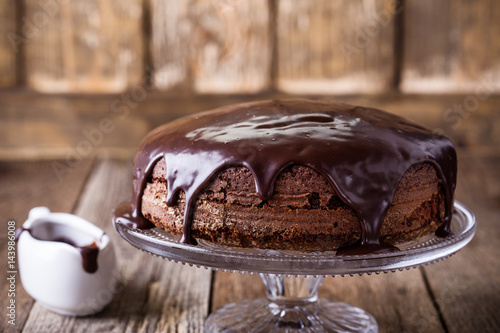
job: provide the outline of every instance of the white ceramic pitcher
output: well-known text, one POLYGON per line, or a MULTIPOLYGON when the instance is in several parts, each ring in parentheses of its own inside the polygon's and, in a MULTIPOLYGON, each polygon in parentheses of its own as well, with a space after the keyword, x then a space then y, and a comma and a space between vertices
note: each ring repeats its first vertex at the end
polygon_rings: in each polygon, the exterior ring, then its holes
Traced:
POLYGON ((28 294, 49 310, 66 315, 82 316, 91 314, 101 311, 112 299, 117 287, 117 278, 115 254, 109 237, 100 229, 83 218, 68 213, 51 213, 47 207, 37 207, 30 210, 29 217, 18 232, 18 243, 19 271, 22 284, 28 294))

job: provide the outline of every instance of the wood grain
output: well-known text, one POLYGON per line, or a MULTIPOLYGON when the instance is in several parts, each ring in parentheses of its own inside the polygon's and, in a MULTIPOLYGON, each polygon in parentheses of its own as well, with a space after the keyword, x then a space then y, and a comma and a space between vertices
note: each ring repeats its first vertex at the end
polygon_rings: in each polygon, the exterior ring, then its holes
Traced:
POLYGON ((364 276, 326 278, 320 292, 320 297, 325 297, 337 301, 341 301, 361 308, 372 314, 378 322, 380 332, 445 332, 439 320, 438 314, 435 310, 427 292, 423 278, 419 270, 389 272, 385 274, 364 276), (420 317, 423 313, 424 317, 420 317))
POLYGON ((191 80, 190 75, 190 50, 189 43, 191 31, 191 24, 187 19, 189 7, 188 1, 163 0, 150 0, 151 24, 151 38, 149 47, 151 56, 152 64, 154 68, 153 83, 156 88, 164 90, 179 86, 189 90, 191 80))
POLYGON ((471 243, 453 257, 442 262, 425 268, 425 273, 433 293, 434 301, 440 310, 450 332, 497 332, 500 326, 500 318, 497 310, 500 306, 500 276, 498 272, 498 245, 500 241, 500 230, 498 223, 500 216, 500 179, 497 174, 500 167, 500 157, 494 156, 479 158, 474 154, 462 156, 459 162, 459 180, 456 197, 460 201, 467 205, 476 215, 478 226, 476 234, 471 243))
POLYGON ((432 93, 455 92, 468 92, 482 94, 500 91, 500 41, 497 37, 500 26, 500 4, 495 1, 483 1, 471 2, 466 0, 454 1, 439 1, 426 0, 422 1, 404 1, 404 43, 402 81, 401 89, 405 92, 428 92, 432 93))
MULTIPOLYGON (((425 284, 421 274, 418 270, 413 270, 379 275, 363 276, 326 278, 319 292, 319 297, 348 303, 360 307, 374 315, 378 323, 380 332, 444 332, 437 313, 426 290, 425 284), (425 320, 418 316, 425 314, 425 320)), ((259 276, 224 272, 216 272, 214 281, 212 305, 212 309, 215 310, 229 303, 236 302, 246 299, 265 298, 265 290, 259 276)))
POLYGON ((111 212, 116 205, 130 197, 131 185, 131 163, 103 159, 95 168, 86 185, 74 213, 87 219, 103 229, 110 236, 116 252, 119 268, 119 291, 109 306, 102 312, 92 317, 78 318, 61 316, 48 311, 37 304, 33 307, 24 329, 25 332, 49 332, 57 328, 70 332, 202 332, 204 320, 208 313, 211 276, 211 272, 203 269, 199 269, 169 262, 142 252, 125 242, 115 231, 111 222, 111 212))
MULTIPOLYGON (((113 130, 103 134, 102 139, 91 145, 93 149, 86 156, 112 155, 119 157, 133 157, 141 139, 153 128, 179 117, 230 104, 273 98, 290 98, 290 95, 275 93, 252 95, 209 95, 185 97, 166 96, 161 92, 155 92, 147 90, 145 96, 135 100, 132 94, 87 96, 89 95, 48 95, 22 91, 0 92, 0 159, 41 159, 53 158, 66 159, 80 145, 86 145, 87 137, 84 132, 99 130, 100 122, 104 119, 110 119, 114 126, 113 130)), ((342 102, 378 108, 407 118, 449 136, 458 147, 472 147, 493 152, 500 144, 500 127, 499 114, 500 96, 493 95, 479 103, 476 108, 468 110, 464 107, 468 99, 468 95, 404 95, 382 94, 384 95, 326 96, 314 98, 334 99, 342 102), (459 111, 458 106, 464 109, 459 111)))
MULTIPOLYGON (((92 160, 84 160, 60 181, 53 169, 52 163, 57 161, 42 161, 0 162, 0 199, 0 216, 2 216, 2 228, 0 232, 0 255, 5 260, 0 260, 0 270, 3 279, 7 270, 7 221, 12 220, 16 222, 16 227, 20 227, 27 218, 30 209, 37 206, 45 206, 54 211, 71 212, 78 199, 91 168, 92 160)), ((0 332, 18 332, 23 326, 28 317, 34 301, 24 290, 20 282, 20 277, 17 273, 16 294, 15 298, 17 308, 15 326, 8 325, 4 315, 0 320, 0 332)), ((7 283, 2 283, 0 290, 0 303, 5 310, 9 288, 7 283)))
POLYGON ((394 50, 394 17, 396 10, 392 1, 380 0, 359 0, 346 2, 322 0, 315 1, 301 0, 279 0, 277 8, 277 75, 276 82, 278 89, 294 94, 335 94, 370 93, 386 91, 390 89, 393 82, 394 50))
POLYGON ((32 33, 25 35, 27 79, 28 86, 38 91, 47 92, 92 92, 96 93, 111 92, 118 92, 142 83, 143 74, 142 0, 112 1, 98 1, 42 2, 34 0, 26 0, 26 18, 31 24, 32 33))
MULTIPOLYGON (((57 158, 65 160, 63 164, 68 165, 68 160, 75 160, 109 153, 110 148, 118 155, 132 156, 140 141, 151 127, 156 125, 142 115, 143 107, 149 97, 149 91, 139 99, 134 98, 133 92, 116 95, 96 95, 92 96, 84 95, 73 96, 61 95, 51 95, 26 92, 20 94, 12 92, 5 92, 0 98, 0 137, 0 156, 4 159, 52 159, 57 158)), ((156 113, 164 107, 164 103, 154 103, 148 108, 156 113)))
POLYGON ((256 273, 252 275, 218 271, 214 273, 213 290, 213 296, 211 306, 212 312, 224 306, 229 303, 238 302, 245 299, 266 298, 266 292, 261 279, 256 273))
POLYGON ((15 48, 16 32, 16 21, 15 0, 5 0, 0 2, 0 81, 0 87, 6 87, 13 86, 16 82, 16 55, 20 52, 20 48, 15 48), (14 41, 14 47, 12 44, 14 41))
POLYGON ((154 83, 158 89, 168 89, 179 85, 191 88, 200 93, 251 93, 261 91, 267 87, 270 76, 271 50, 269 29, 270 17, 267 0, 247 1, 228 0, 224 1, 203 1, 151 0, 152 25, 151 54, 155 70, 154 83))

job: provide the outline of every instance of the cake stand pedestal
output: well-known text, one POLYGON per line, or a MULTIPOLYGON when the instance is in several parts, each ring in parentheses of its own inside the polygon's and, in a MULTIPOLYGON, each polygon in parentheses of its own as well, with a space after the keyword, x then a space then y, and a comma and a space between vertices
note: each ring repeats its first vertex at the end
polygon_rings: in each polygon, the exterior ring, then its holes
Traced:
POLYGON ((205 325, 206 332, 292 332, 300 330, 302 332, 378 332, 376 321, 370 314, 363 310, 347 304, 318 298, 319 288, 325 276, 367 274, 409 269, 443 260, 455 253, 467 244, 473 237, 476 226, 474 215, 462 204, 456 202, 451 227, 452 235, 446 238, 442 238, 432 235, 414 241, 398 244, 399 252, 379 254, 353 255, 342 255, 336 256, 335 252, 309 252, 238 248, 220 245, 200 240, 196 246, 178 243, 179 238, 157 228, 144 230, 135 229, 115 222, 115 228, 124 239, 141 250, 174 261, 207 268, 254 273, 259 274, 267 290, 267 299, 247 300, 237 303, 231 303, 212 313, 207 319, 205 325))
POLYGON ((300 332, 377 332, 377 324, 373 316, 361 309, 342 302, 335 302, 324 299, 318 299, 318 291, 323 281, 324 276, 314 277, 288 277, 271 274, 260 274, 267 291, 267 299, 245 300, 241 302, 229 304, 211 314, 205 324, 205 332, 294 332, 300 330, 300 332))

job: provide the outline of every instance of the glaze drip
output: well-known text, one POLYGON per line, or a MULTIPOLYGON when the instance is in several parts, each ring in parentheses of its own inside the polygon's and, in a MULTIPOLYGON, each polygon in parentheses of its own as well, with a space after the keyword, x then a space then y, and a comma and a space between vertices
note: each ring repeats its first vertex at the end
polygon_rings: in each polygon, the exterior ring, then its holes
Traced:
POLYGON ((384 251, 391 248, 380 243, 379 231, 400 180, 411 166, 421 163, 432 163, 443 184, 446 212, 445 222, 436 234, 443 236, 449 234, 456 177, 456 153, 452 143, 447 138, 399 117, 379 110, 330 102, 299 100, 271 100, 229 106, 182 118, 151 131, 142 141, 134 161, 133 198, 131 202, 122 204, 115 211, 115 222, 128 224, 140 228, 154 227, 152 223, 141 216, 141 199, 144 188, 156 162, 163 158, 167 161, 165 178, 168 184, 167 206, 175 205, 178 191, 183 190, 186 196, 182 242, 193 243, 190 233, 193 210, 197 195, 219 171, 232 166, 244 166, 252 172, 258 194, 263 201, 269 199, 273 193, 275 180, 282 170, 293 164, 305 165, 324 175, 343 201, 354 209, 360 221, 362 232, 360 245, 350 248, 360 252, 384 251))

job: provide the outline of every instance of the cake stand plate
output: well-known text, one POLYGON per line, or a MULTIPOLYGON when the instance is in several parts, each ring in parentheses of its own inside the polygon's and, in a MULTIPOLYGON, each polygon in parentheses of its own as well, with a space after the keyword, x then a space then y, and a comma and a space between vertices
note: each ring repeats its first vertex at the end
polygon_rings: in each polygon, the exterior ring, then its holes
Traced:
POLYGON ((432 234, 414 241, 396 244, 400 251, 391 253, 356 255, 336 255, 335 251, 317 252, 306 252, 281 250, 249 249, 219 245, 199 239, 197 245, 182 244, 178 242, 179 238, 158 228, 142 230, 115 223, 115 228, 124 239, 134 246, 148 253, 174 261, 199 267, 253 273, 258 273, 266 286, 268 298, 229 304, 211 314, 206 321, 205 328, 207 332, 292 332, 299 330, 305 332, 377 332, 377 326, 374 318, 364 310, 342 303, 322 299, 318 300, 317 293, 324 277, 329 276, 379 273, 413 268, 442 260, 457 252, 471 240, 475 232, 476 224, 474 215, 461 203, 455 202, 451 226, 452 235, 443 239, 432 234))

